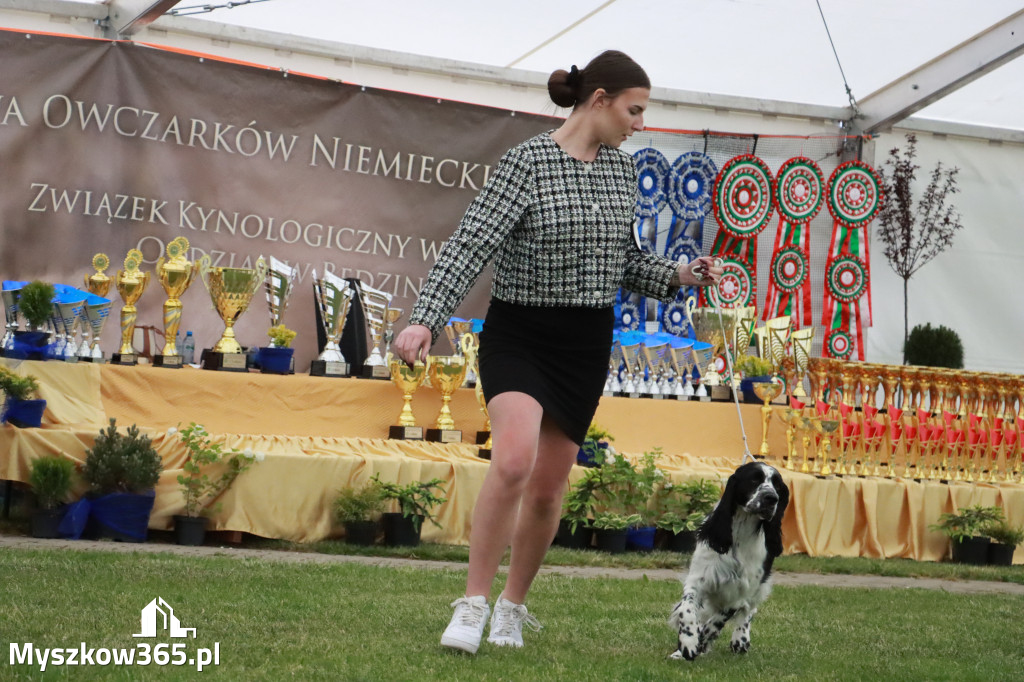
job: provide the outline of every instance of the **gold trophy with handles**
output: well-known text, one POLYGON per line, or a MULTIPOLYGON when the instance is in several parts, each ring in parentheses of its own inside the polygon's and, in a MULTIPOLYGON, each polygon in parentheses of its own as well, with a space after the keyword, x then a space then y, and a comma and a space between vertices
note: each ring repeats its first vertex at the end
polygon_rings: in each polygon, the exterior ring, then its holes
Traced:
POLYGON ((462 432, 456 429, 450 408, 451 397, 459 387, 463 384, 467 367, 465 358, 460 356, 429 356, 427 371, 432 386, 441 393, 442 401, 442 406, 433 429, 428 427, 425 440, 448 443, 462 442, 462 432))
POLYGON ((139 268, 143 261, 143 254, 137 249, 131 249, 126 256, 123 270, 118 270, 115 280, 117 290, 124 303, 120 312, 121 343, 119 351, 113 354, 111 360, 112 364, 136 365, 138 361, 138 352, 134 348, 132 343, 137 315, 136 304, 143 294, 150 280, 150 273, 140 271, 139 268))
POLYGON ((472 371, 477 377, 474 388, 474 392, 481 409, 485 417, 484 431, 478 431, 476 435, 476 443, 481 446, 479 457, 490 460, 492 446, 491 425, 485 397, 483 392, 482 385, 479 375, 479 358, 478 353, 479 343, 477 337, 471 332, 465 332, 460 339, 460 347, 469 367, 467 371, 472 371))
POLYGON ((417 425, 411 407, 412 395, 423 382, 426 375, 426 365, 417 360, 412 368, 404 362, 393 358, 390 362, 391 380, 403 395, 403 405, 397 425, 390 426, 389 438, 403 440, 423 440, 423 430, 422 426, 417 425))
POLYGON ((225 329, 221 337, 208 354, 203 366, 204 369, 237 371, 246 371, 246 356, 235 337, 234 326, 237 320, 247 309, 255 292, 265 280, 268 266, 262 257, 258 258, 254 268, 211 267, 209 255, 204 255, 198 263, 199 272, 210 295, 212 303, 225 325, 225 329))
POLYGON ((192 282, 196 273, 196 265, 187 259, 189 243, 185 237, 177 237, 167 245, 167 258, 160 257, 157 264, 156 273, 161 285, 168 297, 163 304, 163 314, 165 343, 161 353, 154 355, 154 366, 161 367, 180 368, 182 364, 182 357, 176 346, 176 337, 179 329, 183 306, 180 299, 192 282))

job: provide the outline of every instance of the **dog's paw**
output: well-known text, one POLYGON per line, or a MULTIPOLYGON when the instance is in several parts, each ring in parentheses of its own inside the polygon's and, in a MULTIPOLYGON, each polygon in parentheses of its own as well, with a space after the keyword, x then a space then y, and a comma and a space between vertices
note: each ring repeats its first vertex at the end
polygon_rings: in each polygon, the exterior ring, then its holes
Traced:
POLYGON ((731 649, 733 653, 741 654, 749 652, 751 645, 750 639, 747 637, 740 637, 731 641, 731 649))

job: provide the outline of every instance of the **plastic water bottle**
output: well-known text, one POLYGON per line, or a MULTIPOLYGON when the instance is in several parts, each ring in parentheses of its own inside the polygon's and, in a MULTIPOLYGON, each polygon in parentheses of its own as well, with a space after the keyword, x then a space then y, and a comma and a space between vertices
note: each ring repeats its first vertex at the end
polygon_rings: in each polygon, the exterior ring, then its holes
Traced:
POLYGON ((195 344, 194 337, 192 331, 188 331, 182 347, 183 362, 186 364, 194 364, 195 344))

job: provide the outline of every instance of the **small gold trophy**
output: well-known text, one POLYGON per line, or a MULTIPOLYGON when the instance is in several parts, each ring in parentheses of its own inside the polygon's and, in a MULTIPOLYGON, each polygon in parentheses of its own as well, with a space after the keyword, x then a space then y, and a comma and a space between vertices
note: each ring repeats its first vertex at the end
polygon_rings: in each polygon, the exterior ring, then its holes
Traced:
POLYGON ((426 440, 446 443, 461 442, 462 438, 462 432, 455 429, 455 425, 450 408, 451 395, 464 383, 466 368, 466 362, 464 357, 454 356, 430 356, 427 370, 432 386, 438 389, 442 397, 442 406, 434 428, 428 428, 426 434, 426 440))
POLYGON ((474 392, 485 418, 484 431, 478 431, 476 435, 476 443, 482 446, 478 454, 481 458, 489 460, 491 456, 492 443, 491 432, 491 426, 486 401, 479 376, 479 358, 478 354, 479 342, 477 336, 470 331, 462 335, 460 342, 460 347, 465 357, 470 371, 474 371, 478 378, 475 383, 474 392))
POLYGON ((761 408, 762 418, 762 440, 759 451, 759 455, 766 459, 770 454, 767 438, 772 412, 771 402, 782 393, 783 385, 778 378, 773 376, 770 381, 764 381, 752 382, 753 389, 758 398, 762 400, 763 404, 761 408))
POLYGON ((118 270, 115 280, 118 292, 124 302, 120 315, 121 344, 118 352, 113 354, 111 362, 115 364, 130 365, 136 365, 138 361, 138 352, 134 349, 132 344, 137 314, 136 303, 144 292, 149 281, 150 273, 140 271, 139 268, 143 260, 142 252, 137 249, 130 249, 124 261, 124 270, 118 270))
POLYGON ((211 267, 209 256, 205 254, 198 262, 199 272, 211 297, 212 303, 225 325, 225 329, 221 337, 208 354, 203 365, 204 369, 236 371, 246 371, 246 356, 236 338, 233 327, 238 318, 246 311, 253 296, 266 277, 267 265, 262 257, 258 258, 254 268, 211 267))
POLYGON ((322 327, 326 338, 325 346, 317 359, 311 363, 310 376, 337 377, 345 377, 350 375, 350 365, 346 360, 340 349, 340 341, 349 312, 354 291, 344 279, 325 271, 323 278, 318 278, 314 269, 312 277, 316 302, 319 307, 322 327))
POLYGON ((423 440, 423 428, 417 425, 411 408, 412 395, 422 383, 426 374, 426 366, 418 360, 411 369, 405 362, 395 359, 390 362, 391 381, 403 392, 403 407, 400 414, 398 425, 390 425, 389 438, 404 440, 423 440))
MULTIPOLYGON (((449 341, 454 356, 463 357, 463 350, 461 344, 461 340, 464 335, 472 332, 473 325, 472 321, 456 317, 452 317, 444 328, 445 334, 449 341)), ((471 365, 467 370, 466 377, 464 385, 468 385, 475 380, 475 375, 471 365)))
POLYGON ((167 246, 167 259, 161 256, 158 260, 156 270, 157 276, 168 298, 163 305, 163 314, 165 343, 161 353, 154 355, 153 366, 158 367, 181 368, 183 359, 176 346, 176 337, 180 324, 183 307, 180 298, 193 281, 196 271, 195 265, 187 259, 189 243, 184 236, 173 239, 167 246))
POLYGON ((400 308, 390 307, 386 309, 384 321, 385 322, 384 337, 384 358, 390 362, 391 354, 390 346, 394 338, 394 326, 400 319, 404 311, 400 308))
POLYGON ((101 297, 106 297, 110 287, 111 279, 105 272, 110 263, 108 256, 102 253, 96 253, 92 260, 92 265, 96 272, 84 276, 84 282, 87 290, 91 293, 101 297))
POLYGON ((793 331, 791 336, 793 355, 796 371, 796 381, 791 395, 798 398, 804 398, 808 396, 803 387, 803 381, 808 369, 814 333, 814 328, 810 327, 793 331))

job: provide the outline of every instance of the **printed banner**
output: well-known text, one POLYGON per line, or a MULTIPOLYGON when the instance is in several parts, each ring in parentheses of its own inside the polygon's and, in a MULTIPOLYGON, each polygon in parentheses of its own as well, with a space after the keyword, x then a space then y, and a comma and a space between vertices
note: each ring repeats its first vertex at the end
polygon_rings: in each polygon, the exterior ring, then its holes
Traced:
MULTIPOLYGON (((143 269, 150 272, 173 238, 184 235, 191 244, 190 261, 208 253, 214 266, 251 267, 258 257, 274 256, 297 268, 299 274, 283 322, 296 331, 297 367, 312 359, 316 342, 312 271, 359 279, 394 296, 394 304, 408 313, 439 250, 505 151, 516 143, 559 124, 557 119, 374 89, 131 44, 0 30, 4 66, 0 80, 0 175, 0 280, 40 280, 81 286, 95 252, 108 254, 113 276, 130 248, 143 252, 143 269)), ((213 345, 224 327, 198 277, 183 296, 181 331, 194 330, 197 349, 213 345)), ((235 326, 239 341, 246 346, 267 346, 270 313, 261 294, 235 326)), ((138 324, 163 328, 162 304, 167 297, 158 282, 152 282, 139 302, 138 324)), ((489 295, 489 277, 483 276, 457 314, 466 317, 483 316, 489 295)), ((109 356, 119 335, 118 324, 107 324, 100 344, 109 356)), ((115 319, 122 304, 111 289, 115 319)))

